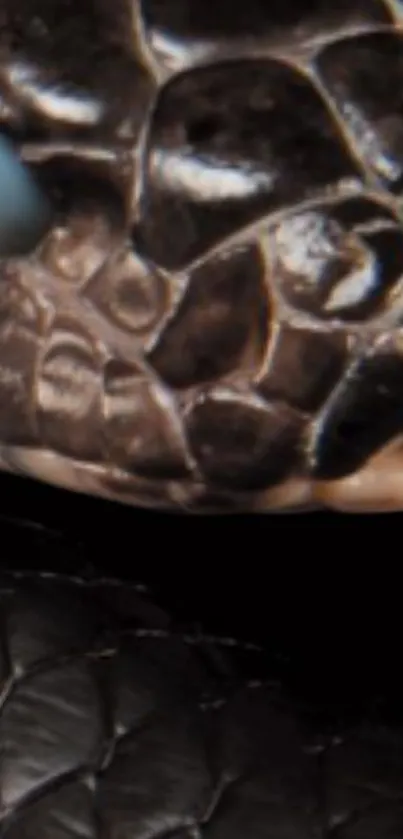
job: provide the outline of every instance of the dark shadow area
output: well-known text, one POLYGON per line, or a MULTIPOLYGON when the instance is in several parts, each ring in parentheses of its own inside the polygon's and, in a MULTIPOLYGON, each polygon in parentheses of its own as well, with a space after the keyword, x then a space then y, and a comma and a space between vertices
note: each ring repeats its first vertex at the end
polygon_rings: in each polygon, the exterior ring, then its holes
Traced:
POLYGON ((326 689, 329 699, 340 695, 364 694, 375 679, 380 688, 400 682, 400 666, 396 666, 400 653, 402 634, 400 566, 400 537, 403 515, 353 516, 323 513, 294 515, 185 518, 146 511, 72 494, 30 481, 4 475, 0 477, 2 554, 3 567, 71 574, 100 575, 138 581, 150 587, 156 600, 184 625, 263 644, 270 662, 269 671, 298 682, 310 695, 326 689))

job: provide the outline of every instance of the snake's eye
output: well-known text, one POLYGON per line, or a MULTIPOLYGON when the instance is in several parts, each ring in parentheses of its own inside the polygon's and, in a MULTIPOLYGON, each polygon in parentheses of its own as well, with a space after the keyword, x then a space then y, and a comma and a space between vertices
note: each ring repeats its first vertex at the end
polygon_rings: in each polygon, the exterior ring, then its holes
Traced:
POLYGON ((0 257, 26 254, 30 252, 39 242, 49 226, 51 218, 51 209, 48 199, 36 181, 34 175, 28 166, 22 162, 12 143, 4 136, 0 136, 0 257))

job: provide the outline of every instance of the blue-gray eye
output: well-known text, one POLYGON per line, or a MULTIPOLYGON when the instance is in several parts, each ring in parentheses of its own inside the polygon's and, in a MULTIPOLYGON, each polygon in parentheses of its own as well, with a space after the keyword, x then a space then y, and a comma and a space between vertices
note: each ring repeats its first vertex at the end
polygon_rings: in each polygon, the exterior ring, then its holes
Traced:
POLYGON ((37 183, 29 167, 23 163, 10 141, 5 136, 0 136, 0 257, 25 254, 31 251, 39 242, 50 224, 51 212, 50 204, 37 183))

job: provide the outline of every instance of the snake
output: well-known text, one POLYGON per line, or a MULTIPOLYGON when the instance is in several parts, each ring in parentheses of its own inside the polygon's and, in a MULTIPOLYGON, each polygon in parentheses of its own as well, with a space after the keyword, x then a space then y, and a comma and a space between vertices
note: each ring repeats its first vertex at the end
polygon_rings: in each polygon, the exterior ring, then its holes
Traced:
POLYGON ((403 3, 398 0, 214 0, 5 0, 0 4, 0 469, 77 492, 151 509, 184 513, 306 512, 316 509, 366 513, 403 510, 403 3))

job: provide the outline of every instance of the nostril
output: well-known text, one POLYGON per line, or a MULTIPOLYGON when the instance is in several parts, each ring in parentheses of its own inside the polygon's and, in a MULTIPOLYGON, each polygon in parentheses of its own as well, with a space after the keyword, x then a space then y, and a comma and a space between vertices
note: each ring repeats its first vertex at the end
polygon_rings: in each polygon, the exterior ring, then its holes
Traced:
POLYGON ((0 136, 0 257, 23 255, 32 251, 41 240, 50 225, 52 213, 49 201, 37 182, 34 175, 29 166, 23 163, 17 151, 11 142, 5 136, 0 136))

